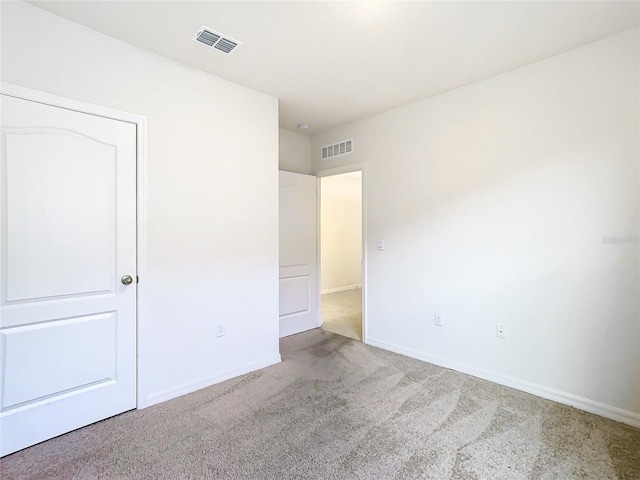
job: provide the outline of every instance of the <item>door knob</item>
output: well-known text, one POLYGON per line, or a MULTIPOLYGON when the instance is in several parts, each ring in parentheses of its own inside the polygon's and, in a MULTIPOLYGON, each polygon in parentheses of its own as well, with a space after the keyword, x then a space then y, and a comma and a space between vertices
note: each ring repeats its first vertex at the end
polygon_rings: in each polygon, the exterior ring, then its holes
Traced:
POLYGON ((132 276, 128 275, 124 275, 121 279, 121 283, 124 285, 129 285, 133 283, 133 279, 132 276))

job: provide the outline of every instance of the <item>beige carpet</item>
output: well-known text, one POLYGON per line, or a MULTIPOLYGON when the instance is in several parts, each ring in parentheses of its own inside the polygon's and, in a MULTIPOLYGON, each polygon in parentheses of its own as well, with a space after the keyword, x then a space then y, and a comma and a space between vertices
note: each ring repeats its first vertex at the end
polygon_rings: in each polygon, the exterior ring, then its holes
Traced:
POLYGON ((640 430, 456 372, 373 348, 352 340, 318 329, 282 339, 283 363, 141 411, 133 411, 43 443, 6 457, 1 462, 2 479, 174 479, 527 479, 550 480, 587 479, 640 479, 640 430))
POLYGON ((358 340, 362 340, 362 289, 353 289, 350 290, 321 295, 321 315, 323 323, 322 328, 328 331, 351 338, 358 340))

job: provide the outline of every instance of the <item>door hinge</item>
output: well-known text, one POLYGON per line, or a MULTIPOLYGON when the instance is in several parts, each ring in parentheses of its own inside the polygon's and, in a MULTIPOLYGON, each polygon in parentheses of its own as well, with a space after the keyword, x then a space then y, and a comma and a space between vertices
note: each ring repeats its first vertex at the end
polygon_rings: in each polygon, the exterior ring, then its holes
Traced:
POLYGON ((140 283, 139 282, 139 277, 140 276, 136 275, 136 284, 140 283))

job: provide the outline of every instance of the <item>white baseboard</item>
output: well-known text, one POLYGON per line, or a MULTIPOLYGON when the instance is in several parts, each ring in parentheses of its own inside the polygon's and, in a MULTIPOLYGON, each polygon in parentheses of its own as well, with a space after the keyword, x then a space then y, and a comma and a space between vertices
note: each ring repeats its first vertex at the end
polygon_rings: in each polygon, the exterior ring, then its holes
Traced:
POLYGON ((355 285, 351 285, 333 288, 329 289, 325 289, 321 290, 321 294, 335 293, 338 292, 356 289, 363 287, 360 283, 355 285))
POLYGON ((640 428, 640 414, 558 390, 504 375, 447 359, 430 355, 377 339, 368 337, 367 344, 376 347, 464 373, 486 380, 563 404, 635 427, 640 428))
POLYGON ((218 375, 212 377, 208 377, 185 383, 174 387, 156 392, 148 395, 145 401, 139 402, 137 408, 141 409, 179 397, 241 375, 267 367, 281 362, 281 357, 279 354, 275 356, 261 361, 253 362, 237 368, 226 371, 218 375))

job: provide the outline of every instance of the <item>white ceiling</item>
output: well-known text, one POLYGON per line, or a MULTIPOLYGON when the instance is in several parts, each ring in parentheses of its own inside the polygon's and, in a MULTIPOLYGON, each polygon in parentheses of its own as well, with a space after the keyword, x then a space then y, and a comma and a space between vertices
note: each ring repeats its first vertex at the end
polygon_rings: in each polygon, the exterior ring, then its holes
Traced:
POLYGON ((640 23, 640 2, 589 1, 567 2, 554 1, 470 2, 363 2, 197 1, 32 1, 37 6, 114 37, 185 64, 279 98, 281 126, 294 131, 300 123, 311 124, 308 134, 313 135, 331 127, 387 110, 549 57, 636 26, 640 23), (191 37, 202 24, 245 43, 230 56, 191 41, 191 37))

